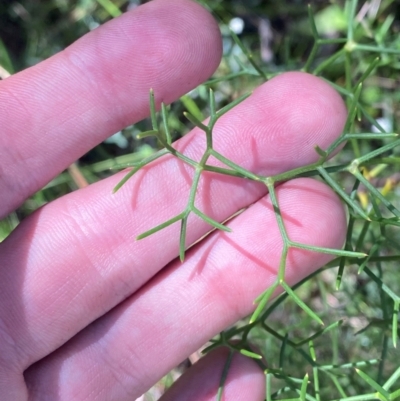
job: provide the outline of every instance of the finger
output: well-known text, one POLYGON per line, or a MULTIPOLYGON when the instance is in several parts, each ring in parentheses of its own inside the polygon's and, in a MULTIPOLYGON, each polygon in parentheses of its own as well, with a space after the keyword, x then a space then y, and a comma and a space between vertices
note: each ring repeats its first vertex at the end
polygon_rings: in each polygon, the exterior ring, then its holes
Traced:
POLYGON ((221 43, 218 26, 209 13, 197 4, 187 0, 155 0, 137 8, 91 32, 57 55, 0 83, 0 125, 2 129, 0 152, 1 167, 0 182, 0 191, 3 195, 0 210, 0 216, 4 216, 91 148, 115 132, 149 115, 149 90, 153 87, 158 102, 169 103, 198 85, 209 77, 220 63, 221 43))
POLYGON ((261 401, 265 399, 265 377, 261 369, 254 361, 240 354, 234 353, 231 358, 230 351, 226 348, 220 348, 211 352, 202 358, 178 379, 159 401, 216 401, 224 370, 227 366, 228 372, 223 387, 223 399, 227 401, 261 401))
MULTIPOLYGON (((3 354, 18 359, 11 364, 22 370, 60 346, 88 324, 128 297, 178 255, 179 226, 175 225, 141 241, 134 241, 137 235, 185 210, 193 172, 171 157, 165 157, 140 173, 115 195, 111 196, 112 189, 124 174, 118 175, 71 194, 47 205, 26 219, 6 241, 0 245, 0 259, 4 262, 0 273, 1 315, 9 328, 7 332, 21 350, 18 355, 6 341, 3 345, 3 354)), ((318 154, 312 149, 315 143, 323 148, 333 141, 342 130, 346 114, 341 98, 324 82, 307 74, 290 73, 270 81, 254 92, 252 96, 227 115, 217 124, 214 136, 215 147, 227 157, 257 173, 272 174, 317 160, 318 154), (280 109, 286 112, 287 125, 280 109)), ((243 207, 253 203, 265 193, 265 186, 235 178, 204 174, 196 196, 197 207, 216 220, 222 221, 243 207)), ((198 159, 203 149, 203 135, 195 130, 176 145, 190 156, 198 159)), ((187 243, 191 244, 211 228, 200 219, 191 219, 188 226, 187 243)))
MULTIPOLYGON (((106 399, 128 400, 140 395, 187 356, 199 348, 210 338, 250 313, 254 309, 253 300, 275 281, 282 253, 282 240, 271 202, 268 195, 230 222, 232 233, 216 232, 192 250, 183 266, 177 261, 163 271, 132 297, 84 330, 68 343, 47 358, 32 366, 27 373, 28 387, 35 395, 32 400, 39 400, 47 392, 57 388, 56 401, 74 399, 79 400, 102 395, 106 399)), ((298 179, 284 184, 277 189, 277 196, 286 229, 291 240, 322 247, 340 248, 344 242, 346 222, 345 214, 340 200, 322 183, 309 179, 298 179)), ((286 265, 286 281, 292 285, 331 259, 329 255, 291 248, 289 252, 286 265)))

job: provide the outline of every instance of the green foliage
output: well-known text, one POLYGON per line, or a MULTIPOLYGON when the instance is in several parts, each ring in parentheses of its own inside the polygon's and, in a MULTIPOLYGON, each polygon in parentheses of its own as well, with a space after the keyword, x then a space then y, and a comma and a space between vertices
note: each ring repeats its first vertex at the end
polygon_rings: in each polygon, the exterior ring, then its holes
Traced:
MULTIPOLYGON (((216 229, 229 229, 205 215, 193 205, 200 176, 203 171, 236 176, 264 183, 268 189, 283 242, 283 251, 276 281, 257 298, 255 311, 248 321, 221 333, 205 351, 224 345, 261 362, 261 356, 250 350, 248 342, 256 340, 263 350, 274 338, 275 342, 265 354, 268 364, 265 368, 267 383, 266 399, 297 400, 353 400, 376 399, 391 400, 399 397, 399 371, 388 351, 389 347, 396 347, 398 335, 399 289, 398 280, 384 280, 394 276, 391 263, 400 259, 399 248, 392 235, 400 224, 396 185, 390 184, 390 176, 395 173, 399 160, 396 154, 400 141, 394 132, 386 132, 378 122, 373 107, 362 98, 363 87, 368 87, 372 77, 379 77, 382 70, 394 75, 400 53, 400 40, 389 36, 393 19, 391 15, 378 14, 364 26, 356 17, 358 5, 356 0, 348 0, 342 9, 332 5, 318 15, 319 23, 334 11, 338 17, 333 19, 335 31, 342 34, 336 38, 325 38, 319 33, 312 8, 308 9, 310 27, 314 43, 301 70, 323 77, 345 97, 349 113, 343 133, 326 151, 316 148, 320 159, 315 163, 273 176, 260 176, 237 165, 213 149, 212 142, 213 127, 220 116, 244 99, 246 95, 239 97, 217 112, 214 92, 210 89, 209 100, 210 120, 206 126, 195 114, 184 113, 188 120, 205 133, 207 145, 200 162, 193 161, 173 148, 170 140, 166 107, 162 105, 163 130, 159 130, 154 103, 154 94, 150 96, 152 129, 142 134, 155 136, 164 150, 138 163, 117 187, 116 190, 141 168, 162 155, 169 153, 194 168, 195 172, 187 206, 180 214, 140 235, 139 240, 177 222, 181 221, 180 258, 184 259, 187 217, 193 212, 216 229), (327 249, 294 242, 288 237, 275 191, 276 183, 302 176, 317 176, 328 184, 349 207, 349 221, 345 249, 327 249), (354 265, 358 266, 358 274, 370 284, 375 283, 373 291, 383 318, 376 321, 368 309, 365 318, 370 321, 358 334, 365 333, 372 327, 379 327, 382 345, 374 345, 378 358, 365 359, 361 353, 352 359, 351 354, 339 353, 338 339, 343 335, 342 319, 332 320, 327 327, 315 331, 313 322, 320 324, 330 318, 326 302, 324 312, 314 310, 310 297, 302 297, 297 290, 302 286, 310 288, 313 280, 327 270, 337 268, 336 289, 342 287, 354 265), (286 259, 290 248, 299 248, 336 255, 336 259, 292 288, 285 281, 286 259), (283 329, 275 330, 270 323, 274 312, 292 300, 291 309, 300 308, 300 321, 283 329), (371 180, 370 171, 376 170, 387 178, 382 189, 371 180), (343 153, 329 162, 328 157, 344 142, 350 143, 343 153), (324 46, 332 46, 336 48, 329 56, 322 59, 318 56, 324 46), (206 163, 211 155, 222 162, 226 168, 215 167, 206 163), (279 286, 284 292, 272 303, 271 296, 279 286), (316 355, 320 355, 334 363, 320 362, 316 355), (269 351, 274 348, 280 350, 279 355, 269 351), (335 78, 328 72, 335 68, 335 78), (359 197, 360 186, 365 193, 359 197), (296 358, 288 350, 296 351, 296 358), (349 368, 354 373, 349 376, 349 368)), ((236 35, 232 33, 233 42, 243 52, 244 58, 238 60, 239 69, 209 81, 208 86, 225 83, 247 75, 265 80, 277 73, 259 66, 254 57, 236 35)), ((225 373, 221 381, 223 387, 225 373)))
MULTIPOLYGON (((106 176, 121 165, 133 167, 116 190, 142 167, 166 154, 172 154, 195 170, 187 206, 178 215, 138 236, 143 238, 174 223, 181 223, 180 258, 184 259, 186 247, 186 223, 192 212, 216 229, 229 230, 226 226, 214 220, 195 207, 196 190, 202 172, 206 171, 261 182, 268 188, 283 241, 283 251, 276 282, 257 297, 253 315, 212 339, 206 351, 222 345, 258 361, 265 371, 267 387, 266 400, 400 400, 400 370, 398 346, 398 320, 400 300, 400 280, 397 271, 400 257, 399 140, 395 132, 399 124, 400 91, 398 86, 400 63, 400 38, 398 21, 399 8, 394 0, 381 0, 379 9, 372 9, 372 2, 349 0, 329 3, 320 1, 308 8, 296 1, 266 2, 252 0, 251 4, 255 13, 289 21, 283 30, 276 29, 276 40, 271 45, 275 60, 265 65, 255 48, 257 36, 249 34, 240 38, 229 32, 227 24, 231 16, 247 10, 228 1, 204 2, 219 20, 226 47, 223 62, 212 79, 181 99, 183 104, 162 105, 159 117, 155 111, 154 94, 150 94, 151 118, 123 131, 122 135, 130 142, 126 149, 103 143, 79 162, 79 170, 89 183, 106 176), (244 99, 253 87, 282 72, 295 69, 309 72, 324 79, 344 97, 350 114, 340 138, 326 150, 315 149, 320 158, 316 163, 274 176, 260 176, 232 162, 213 148, 213 128, 218 118, 244 99), (344 249, 327 249, 294 242, 288 236, 275 193, 276 184, 297 177, 312 176, 322 180, 334 190, 348 207, 349 219, 344 249), (291 288, 285 281, 286 257, 292 247, 333 254, 335 259, 291 288), (173 141, 183 134, 190 123, 204 131, 207 146, 201 159, 198 163, 174 149, 173 141), (225 164, 224 169, 207 164, 211 156, 225 164), (345 141, 346 147, 332 159, 327 158, 345 141), (278 287, 284 292, 272 301, 271 296, 278 287), (249 347, 250 343, 258 345, 259 354, 249 347), (211 117, 206 125, 202 120, 208 113, 211 117)), ((96 25, 124 10, 127 2, 106 0, 82 0, 71 2, 52 0, 36 11, 28 0, 20 2, 30 16, 19 20, 26 37, 23 51, 17 52, 0 43, 0 65, 12 72, 30 65, 53 54, 96 25)), ((21 218, 43 204, 76 188, 71 172, 67 171, 60 175, 16 212, 0 223, 0 239, 5 238, 21 218)), ((230 355, 221 379, 220 399, 231 360, 230 355)), ((16 11, 8 10, 15 19, 16 11)))

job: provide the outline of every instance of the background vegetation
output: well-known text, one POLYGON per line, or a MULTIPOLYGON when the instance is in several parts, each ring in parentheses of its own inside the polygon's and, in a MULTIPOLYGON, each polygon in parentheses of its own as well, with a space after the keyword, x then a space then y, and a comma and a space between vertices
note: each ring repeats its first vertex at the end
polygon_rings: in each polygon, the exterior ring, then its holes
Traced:
MULTIPOLYGON (((343 96, 350 110, 350 117, 344 133, 349 140, 344 150, 330 162, 321 159, 319 164, 293 173, 290 177, 304 174, 318 176, 338 191, 349 207, 349 226, 346 251, 365 253, 367 257, 357 258, 343 254, 302 283, 291 296, 284 295, 258 311, 251 326, 248 319, 239 323, 216 339, 214 344, 227 343, 233 338, 240 340, 236 348, 251 357, 246 343, 256 343, 268 363, 266 375, 270 390, 265 399, 334 400, 400 399, 400 370, 397 326, 400 298, 399 179, 399 140, 391 133, 398 132, 400 120, 400 6, 396 0, 343 1, 313 1, 310 10, 304 1, 219 0, 203 2, 214 14, 220 23, 224 44, 224 59, 212 80, 185 96, 168 110, 168 124, 173 140, 186 133, 192 124, 182 115, 185 109, 199 120, 210 113, 208 87, 214 88, 217 109, 225 106, 275 74, 288 70, 305 70, 327 79, 343 96), (322 330, 315 315, 325 322, 322 330), (239 39, 233 36, 229 28, 235 30, 239 39)), ((0 75, 4 77, 39 62, 64 48, 88 31, 131 7, 139 5, 137 1, 99 0, 23 0, 17 1, 3 0, 0 5, 0 75)), ((146 120, 117 134, 92 150, 30 199, 18 210, 0 223, 0 239, 4 239, 21 219, 45 203, 87 184, 112 174, 114 167, 121 164, 139 162, 162 147, 160 137, 135 138, 138 133, 152 129, 151 120, 146 120)), ((186 361, 146 395, 144 399, 154 400, 190 362, 186 361)))

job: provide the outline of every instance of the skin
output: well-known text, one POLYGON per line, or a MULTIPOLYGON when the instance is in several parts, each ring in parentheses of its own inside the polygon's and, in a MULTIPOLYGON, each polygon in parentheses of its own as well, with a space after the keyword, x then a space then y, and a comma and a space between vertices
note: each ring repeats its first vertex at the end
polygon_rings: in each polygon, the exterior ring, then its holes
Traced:
MULTIPOLYGON (((111 191, 125 173, 121 173, 49 203, 23 221, 0 246, 0 386, 4 400, 60 401, 69 400, 131 400, 141 395, 161 377, 218 332, 254 310, 253 300, 273 282, 283 246, 268 195, 262 185, 230 177, 203 174, 196 199, 198 208, 220 222, 247 205, 251 207, 228 223, 233 233, 215 232, 190 249, 183 264, 177 261, 179 230, 178 223, 139 242, 134 237, 181 212, 186 204, 193 170, 171 157, 164 157, 139 173, 113 196, 111 191)), ((154 0, 100 27, 50 59, 0 82, 0 191, 2 195, 0 214, 4 217, 85 152, 115 132, 149 115, 148 92, 152 86, 158 102, 170 103, 208 78, 218 66, 221 55, 221 40, 217 24, 205 10, 189 0, 154 0)), ((292 72, 275 78, 256 89, 250 97, 219 120, 214 133, 215 149, 252 172, 269 175, 311 163, 318 158, 313 146, 327 147, 342 131, 347 112, 339 95, 324 82, 306 74, 292 72)), ((311 179, 297 179, 278 186, 277 193, 290 239, 334 249, 343 245, 346 222, 343 205, 327 186, 311 179)), ((227 352, 221 348, 194 365, 172 388, 162 400, 214 400, 227 352)), ((264 400, 264 375, 252 360, 236 355, 227 380, 225 400, 264 400)), ((328 261, 330 256, 292 249, 289 253, 286 280, 293 284, 328 261)), ((204 146, 204 135, 196 129, 173 145, 190 157, 198 159, 204 146)), ((192 244, 210 229, 197 218, 189 220, 187 244, 192 244)))

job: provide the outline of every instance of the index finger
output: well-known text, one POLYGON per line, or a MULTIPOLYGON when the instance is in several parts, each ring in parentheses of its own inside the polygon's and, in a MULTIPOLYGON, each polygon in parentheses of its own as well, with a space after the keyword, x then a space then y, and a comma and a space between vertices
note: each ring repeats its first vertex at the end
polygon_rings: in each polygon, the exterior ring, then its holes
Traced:
POLYGON ((154 0, 105 24, 82 38, 66 49, 51 58, 0 83, 0 125, 2 129, 0 140, 0 191, 3 195, 0 207, 0 218, 21 204, 24 199, 42 187, 75 160, 104 139, 121 129, 146 117, 149 111, 148 98, 149 89, 153 88, 159 102, 169 103, 207 79, 217 67, 221 57, 221 41, 218 26, 209 13, 199 5, 188 0, 154 0))

